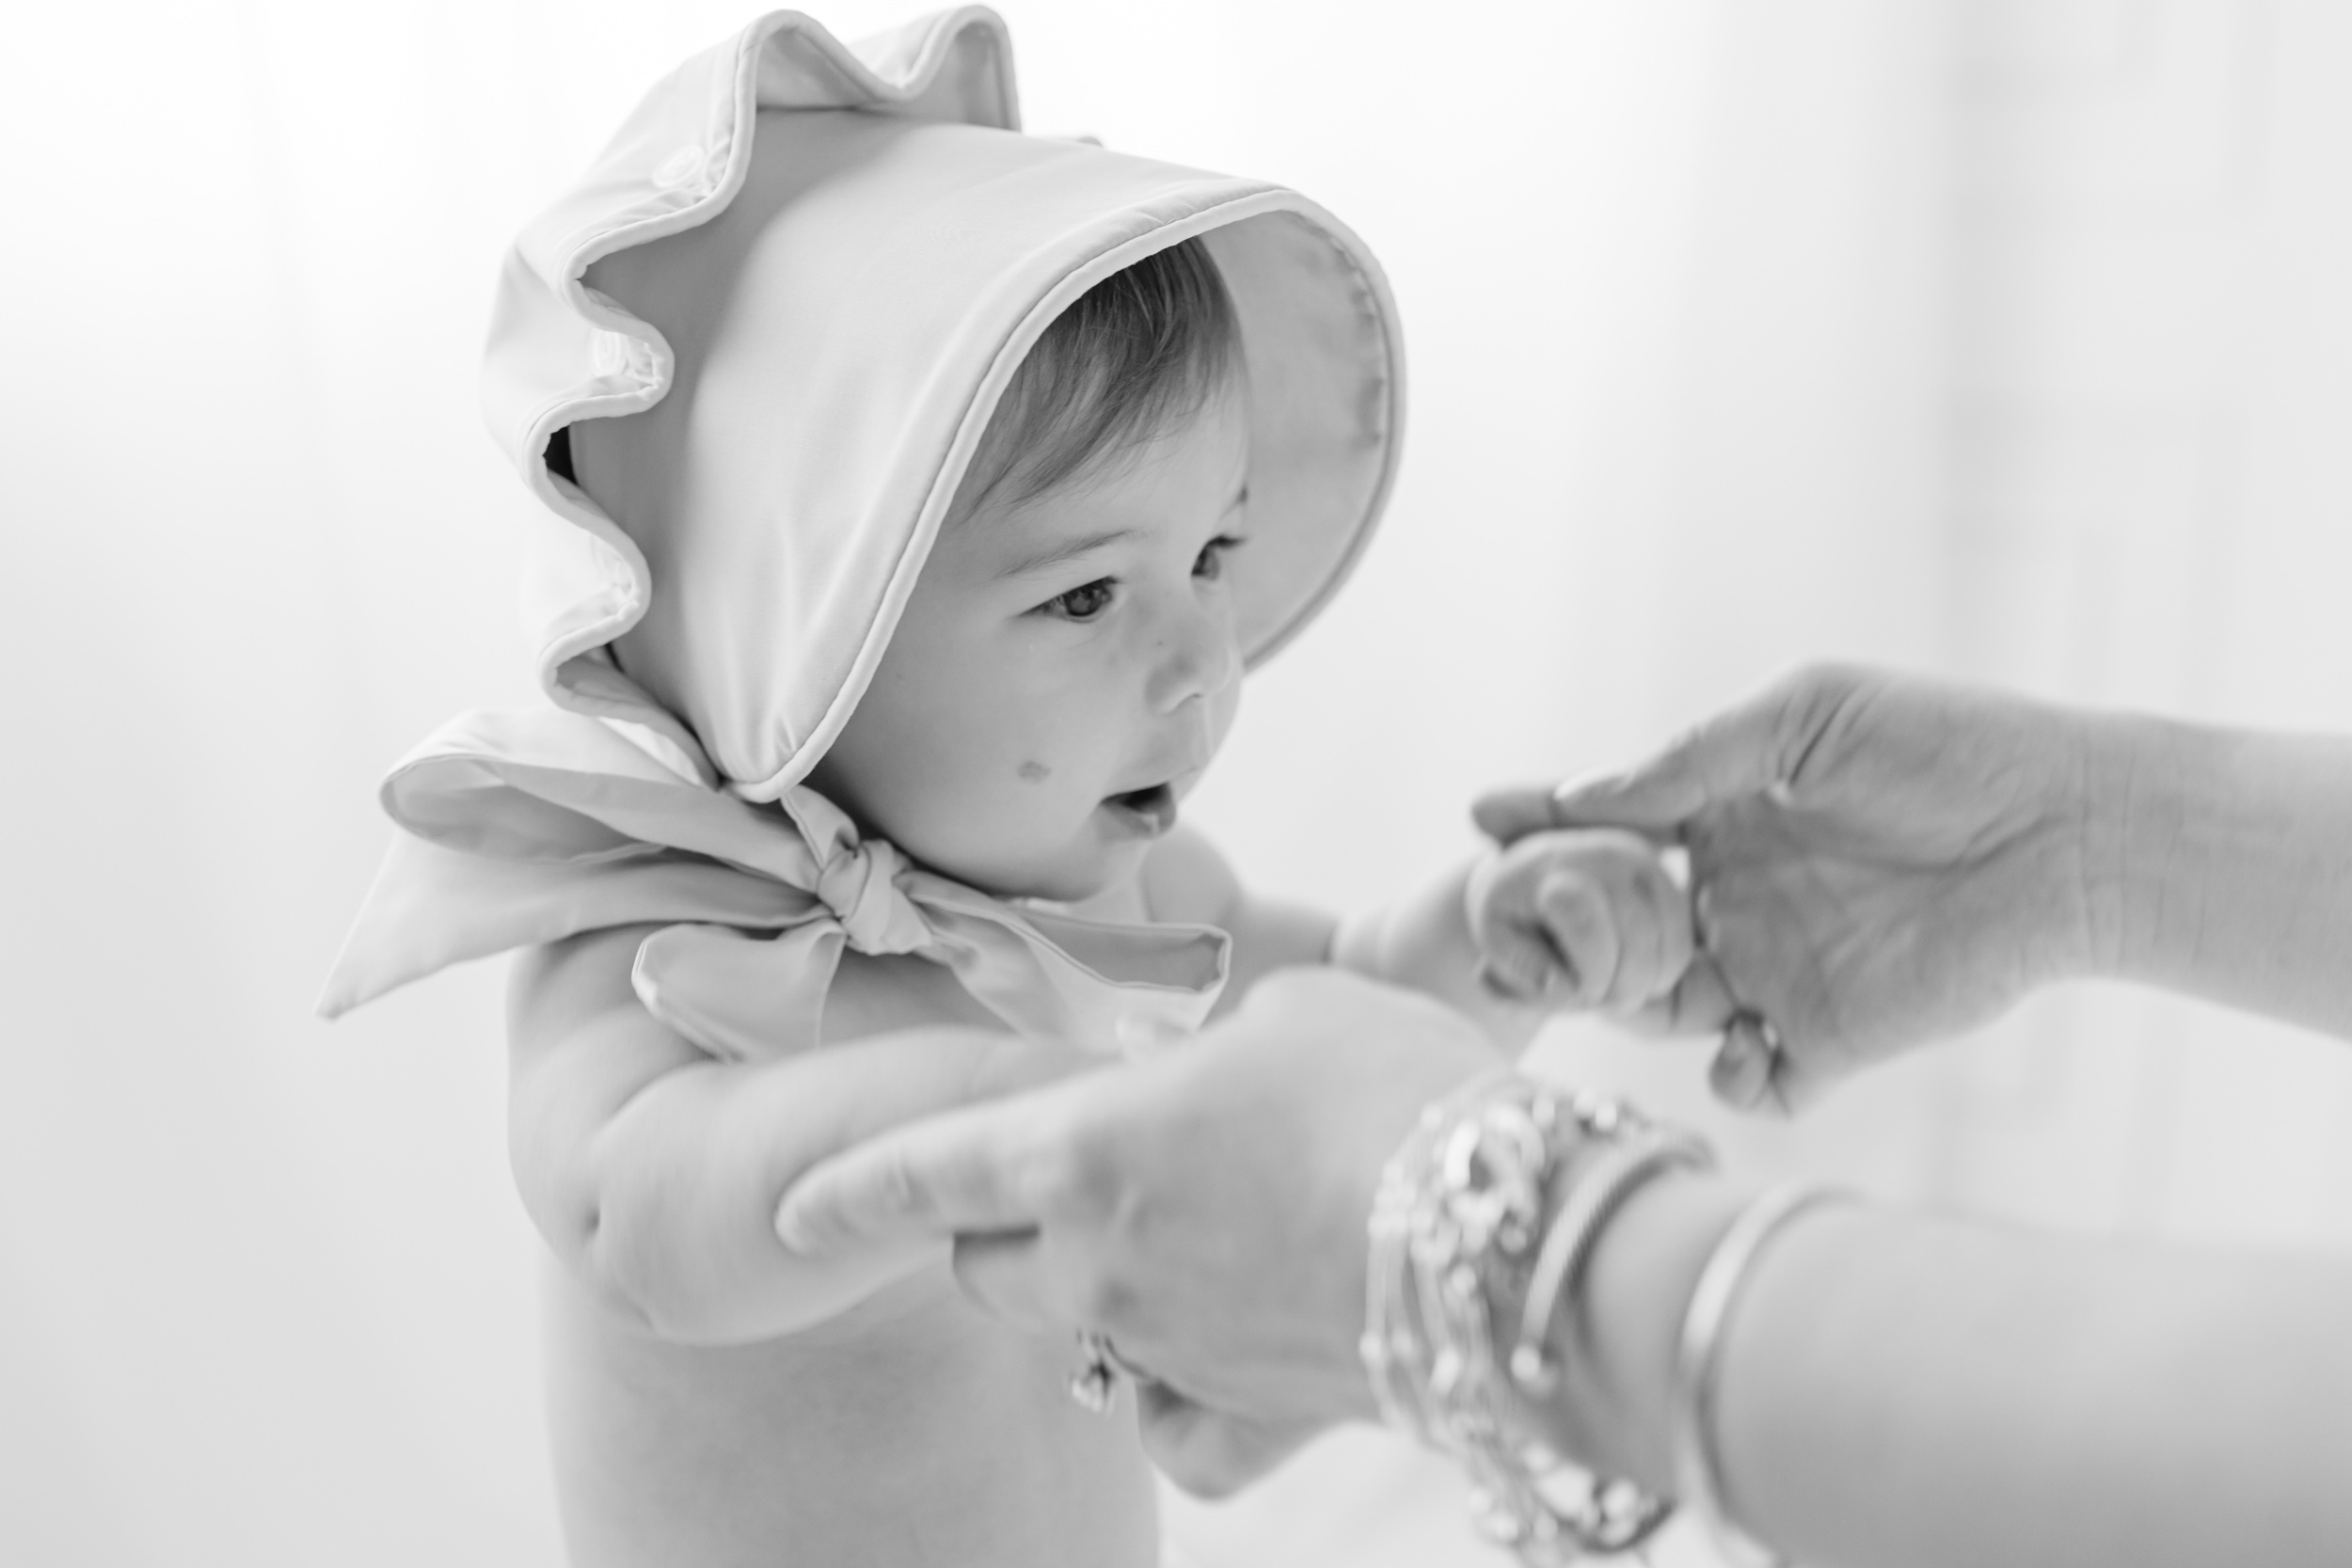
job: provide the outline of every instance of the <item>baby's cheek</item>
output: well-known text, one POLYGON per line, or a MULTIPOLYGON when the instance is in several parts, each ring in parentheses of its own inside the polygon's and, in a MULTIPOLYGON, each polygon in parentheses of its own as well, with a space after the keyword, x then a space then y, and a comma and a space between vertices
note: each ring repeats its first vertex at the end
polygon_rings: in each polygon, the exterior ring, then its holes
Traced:
POLYGON ((1084 694, 1051 689, 1031 696, 1003 717, 993 738, 994 764, 1000 774, 1022 785, 1029 796, 1055 795, 1080 785, 1086 775, 1099 768, 1105 737, 1098 705, 1088 702, 1084 694))
MULTIPOLYGON (((1210 698, 1213 750, 1220 750, 1235 722, 1241 699, 1243 683, 1238 675, 1210 698)), ((1239 669, 1239 657, 1236 653, 1234 668, 1239 669)))
POLYGON ((1024 723, 996 738, 990 756, 973 782, 969 802, 976 815, 987 817, 990 832, 1007 846, 1041 847, 1057 840, 1069 832, 1069 819, 1091 808, 1095 801, 1089 792, 1089 757, 1067 737, 1050 733, 1050 727, 1024 723))
POLYGON ((995 762, 985 783, 971 790, 966 802, 975 829, 1009 854, 1037 853, 1060 841, 1069 832, 1068 820, 1079 808, 1075 797, 1078 781, 1068 758, 1036 749, 1023 748, 995 762))

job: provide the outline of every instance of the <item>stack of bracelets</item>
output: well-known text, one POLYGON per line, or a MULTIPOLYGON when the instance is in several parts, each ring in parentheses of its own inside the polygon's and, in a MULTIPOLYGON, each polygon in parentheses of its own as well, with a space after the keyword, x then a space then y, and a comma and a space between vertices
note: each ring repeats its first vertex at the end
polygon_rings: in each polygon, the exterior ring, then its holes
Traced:
MULTIPOLYGON (((1534 1568, 1561 1568, 1583 1556, 1626 1553, 1647 1541, 1675 1507, 1625 1481, 1582 1475, 1543 1443, 1521 1435, 1511 1412, 1559 1391, 1563 1369, 1549 1338, 1557 1307, 1574 1300, 1581 1275, 1607 1222, 1640 1186, 1670 1170, 1710 1168, 1712 1150, 1692 1133, 1650 1122, 1629 1107, 1586 1091, 1560 1091, 1506 1069, 1481 1077, 1427 1109, 1384 1169, 1371 1215, 1363 1364, 1387 1423, 1457 1460, 1470 1476, 1471 1514, 1483 1532, 1534 1568)), ((1723 1518, 1709 1429, 1720 1339, 1732 1302, 1760 1246, 1783 1222, 1828 1194, 1794 1187, 1770 1192, 1728 1229, 1703 1270, 1683 1325, 1677 1375, 1677 1491, 1737 1568, 1776 1560, 1723 1518)))

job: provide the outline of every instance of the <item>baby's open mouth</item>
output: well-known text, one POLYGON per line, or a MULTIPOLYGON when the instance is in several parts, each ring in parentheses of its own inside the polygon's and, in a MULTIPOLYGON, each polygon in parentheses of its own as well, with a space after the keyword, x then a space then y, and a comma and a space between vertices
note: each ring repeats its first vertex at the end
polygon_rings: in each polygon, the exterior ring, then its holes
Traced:
POLYGON ((1178 811, 1176 797, 1168 784, 1162 784, 1106 797, 1103 804, 1125 826, 1136 832, 1153 836, 1165 832, 1174 825, 1178 811))

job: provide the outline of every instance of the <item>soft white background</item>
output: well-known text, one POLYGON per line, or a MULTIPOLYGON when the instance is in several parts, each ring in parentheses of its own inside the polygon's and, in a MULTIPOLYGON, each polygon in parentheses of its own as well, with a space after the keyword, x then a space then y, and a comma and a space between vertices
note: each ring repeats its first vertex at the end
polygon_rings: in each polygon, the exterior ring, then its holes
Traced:
MULTIPOLYGON (((2326 0, 1009 0, 1030 127, 1297 183, 1357 225, 1391 268, 1414 356, 1410 453, 1385 538, 1323 626, 1262 677, 1198 810, 1263 884, 1343 906, 1387 896, 1470 847, 1462 808, 1479 785, 1618 762, 1800 657, 1860 656, 2232 721, 2352 729, 2352 10, 2326 0)), ((12 155, 0 242, 4 755, 0 790, 0 1562, 30 1568, 555 1563, 535 1409, 531 1237, 504 1177, 496 966, 453 974, 326 1029, 308 1006, 386 834, 370 797, 380 768, 453 709, 529 696, 511 613, 519 492, 477 428, 471 378, 492 270, 506 235, 582 162, 652 75, 749 16, 724 0, 247 0, 27 7, 0 41, 0 124, 12 155)), ((2174 1003, 2088 992, 2049 996, 1993 1034, 1854 1086, 1796 1128, 1720 1128, 1742 1169, 1838 1173, 1882 1193, 2050 1222, 2284 1245, 2352 1245, 2352 1052, 2174 1003)), ((1372 1433, 1318 1449, 1265 1493, 1176 1523, 1211 1566, 1490 1562, 1460 1529, 1452 1478, 1372 1433)), ((1698 1118, 1696 1048, 1633 1047, 1588 1027, 1549 1040, 1556 1062, 1698 1118)), ((850 36, 900 19, 917 0, 852 0, 823 12, 850 36)))

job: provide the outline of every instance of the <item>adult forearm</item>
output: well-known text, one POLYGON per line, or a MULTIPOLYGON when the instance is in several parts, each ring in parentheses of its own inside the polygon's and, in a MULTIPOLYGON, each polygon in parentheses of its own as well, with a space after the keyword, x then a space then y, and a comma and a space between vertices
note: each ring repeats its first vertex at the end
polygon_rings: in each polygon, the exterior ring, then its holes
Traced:
POLYGON ((2352 741, 2202 728, 2131 718, 2111 722, 2099 792, 2103 800, 2106 966, 2115 974, 2352 1037, 2352 741))
MULTIPOLYGON (((2249 1258, 1960 1223, 1882 1208, 1811 1211, 1767 1248, 1740 1299, 1724 1345, 1716 1434, 1728 1506, 1742 1526, 1799 1560, 1827 1568, 1933 1568, 1997 1562, 2154 1568, 2228 1560, 2287 1563, 2352 1561, 2352 1507, 2338 1481, 2352 1456, 2352 1362, 2335 1348, 2352 1301, 2352 1270, 2332 1262, 2249 1258)), ((1585 1291, 1588 1341, 1560 1347, 1588 1369, 1549 1418, 1553 1436, 1605 1467, 1668 1490, 1675 1332, 1696 1275, 1740 1198, 1723 1183, 1689 1179, 1658 1185, 1629 1207, 1597 1254, 1585 1291)))

